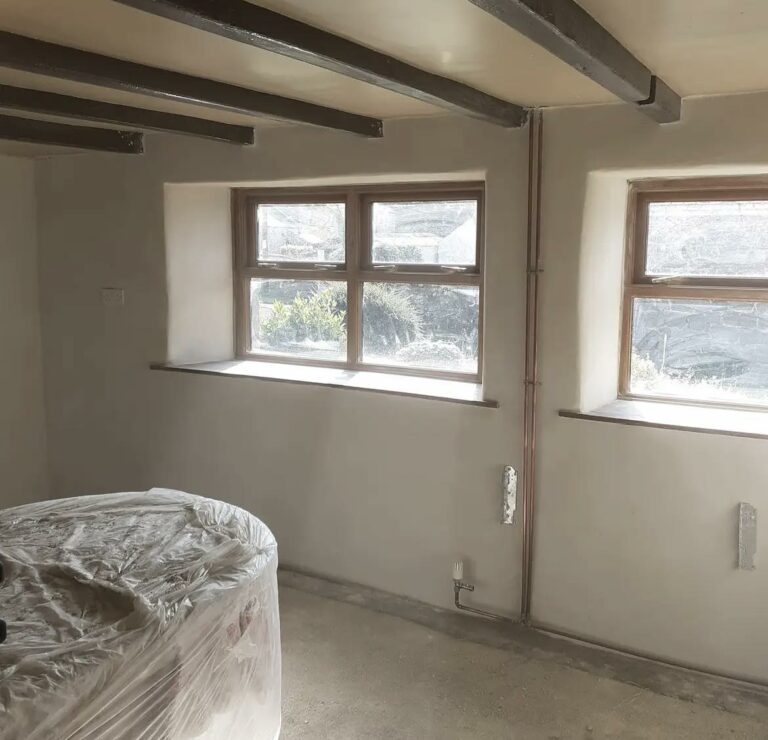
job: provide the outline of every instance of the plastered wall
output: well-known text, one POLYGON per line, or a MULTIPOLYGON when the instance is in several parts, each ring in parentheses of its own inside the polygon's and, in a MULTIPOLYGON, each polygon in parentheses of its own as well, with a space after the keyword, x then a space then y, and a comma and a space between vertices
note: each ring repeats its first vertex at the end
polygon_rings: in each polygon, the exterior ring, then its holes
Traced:
POLYGON ((0 508, 45 498, 47 494, 47 476, 45 454, 45 432, 38 290, 34 165, 31 160, 0 156, 0 345, 3 351, 0 368, 0 508))
POLYGON ((559 418, 558 409, 590 408, 615 398, 626 180, 635 177, 768 172, 768 95, 686 100, 683 123, 659 128, 624 106, 553 111, 546 113, 542 235, 544 259, 541 348, 542 378, 539 450, 539 480, 533 609, 535 620, 594 639, 723 672, 768 680, 768 540, 759 525, 759 562, 756 572, 737 571, 737 503, 746 500, 768 515, 768 441, 643 428, 559 418))
POLYGON ((52 490, 55 496, 166 486, 233 501, 264 519, 276 531, 282 562, 446 606, 452 605, 451 565, 457 556, 467 557, 467 571, 477 584, 476 603, 514 615, 519 611, 520 571, 518 531, 499 524, 502 468, 520 461, 524 312, 527 151, 527 133, 449 117, 388 123, 386 137, 377 141, 305 128, 264 128, 256 148, 247 149, 159 135, 148 137, 146 156, 131 158, 100 153, 38 162, 42 288, 52 490), (184 286, 177 276, 192 268, 204 232, 212 250, 220 250, 227 230, 171 229, 191 202, 220 215, 227 211, 205 195, 218 183, 273 183, 430 179, 487 178, 486 393, 502 405, 497 409, 328 388, 150 371, 150 362, 192 356, 183 331, 210 318, 177 310, 184 286), (121 308, 100 306, 99 287, 124 287, 127 304, 121 308), (173 246, 172 307, 168 304, 166 244, 173 246), (192 183, 208 183, 195 191, 173 186, 192 183), (191 255, 180 254, 187 239, 191 255))
MULTIPOLYGON (((476 582, 475 604, 515 614, 520 602, 520 531, 498 525, 500 468, 521 459, 527 152, 525 134, 452 118, 389 122, 383 142, 299 128, 265 129, 252 151, 154 135, 143 158, 91 155, 40 161, 37 172, 51 484, 54 496, 165 485, 229 500, 249 508, 274 528, 286 563, 446 606, 451 605, 450 563, 458 555, 469 559, 467 577, 476 582), (486 393, 502 403, 497 410, 323 388, 155 372, 147 365, 190 347, 170 341, 166 260, 168 188, 181 184, 320 182, 459 176, 488 178, 486 393), (105 285, 125 287, 127 303, 121 310, 100 306, 98 290, 105 285)), ((765 510, 768 442, 560 419, 558 409, 591 407, 615 396, 618 303, 623 244, 623 190, 629 177, 768 171, 768 96, 687 100, 683 123, 661 129, 627 106, 611 106, 546 112, 542 239, 543 251, 539 479, 532 615, 538 622, 616 645, 724 672, 768 680, 768 539, 760 535, 757 571, 737 571, 735 504, 744 499, 765 510)), ((189 326, 199 318, 181 314, 172 318, 189 326)))

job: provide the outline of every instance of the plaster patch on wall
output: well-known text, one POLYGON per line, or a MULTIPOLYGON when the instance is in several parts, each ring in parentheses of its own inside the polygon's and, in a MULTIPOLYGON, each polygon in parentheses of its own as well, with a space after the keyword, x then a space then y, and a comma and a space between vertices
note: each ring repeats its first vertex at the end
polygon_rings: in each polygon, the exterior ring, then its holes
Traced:
POLYGON ((502 523, 509 525, 514 524, 514 518, 517 505, 517 486, 518 478, 516 470, 511 466, 505 466, 503 476, 503 496, 502 523))
POLYGON ((739 515, 739 544, 738 567, 743 570, 756 570, 755 560, 757 545, 757 510, 749 503, 741 502, 738 507, 739 515))

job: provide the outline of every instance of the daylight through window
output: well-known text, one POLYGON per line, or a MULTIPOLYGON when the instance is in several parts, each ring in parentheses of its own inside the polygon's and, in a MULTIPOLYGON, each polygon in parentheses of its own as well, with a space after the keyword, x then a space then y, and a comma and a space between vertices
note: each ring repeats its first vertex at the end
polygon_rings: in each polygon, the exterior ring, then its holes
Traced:
POLYGON ((234 193, 238 356, 244 357, 480 381, 482 360, 483 186, 479 183, 452 183, 440 185, 421 185, 316 189, 307 191, 235 189, 234 193))
POLYGON ((623 396, 659 397, 697 402, 744 405, 768 405, 768 187, 736 181, 647 181, 635 183, 630 192, 631 223, 624 298, 624 322, 620 389, 623 396))

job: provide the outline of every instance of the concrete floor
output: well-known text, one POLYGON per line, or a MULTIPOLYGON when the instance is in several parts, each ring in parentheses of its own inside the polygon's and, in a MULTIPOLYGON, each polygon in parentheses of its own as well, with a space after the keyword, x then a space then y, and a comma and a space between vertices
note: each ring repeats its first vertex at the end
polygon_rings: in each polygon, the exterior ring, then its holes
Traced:
POLYGON ((280 591, 283 640, 283 740, 614 740, 768 740, 768 723, 657 695, 625 684, 536 659, 521 658, 513 653, 455 639, 404 620, 284 587, 280 591))

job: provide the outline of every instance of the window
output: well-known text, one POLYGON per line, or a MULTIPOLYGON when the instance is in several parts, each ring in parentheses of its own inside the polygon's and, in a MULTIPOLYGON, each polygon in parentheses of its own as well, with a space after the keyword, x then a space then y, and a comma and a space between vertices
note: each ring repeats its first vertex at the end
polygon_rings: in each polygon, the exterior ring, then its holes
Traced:
POLYGON ((483 241, 483 185, 479 183, 312 189, 307 191, 234 189, 236 332, 238 357, 479 381, 482 369, 483 241))
POLYGON ((768 406, 768 181, 720 180, 639 181, 630 188, 628 246, 624 294, 620 396, 625 397, 650 397, 702 403, 768 406))

